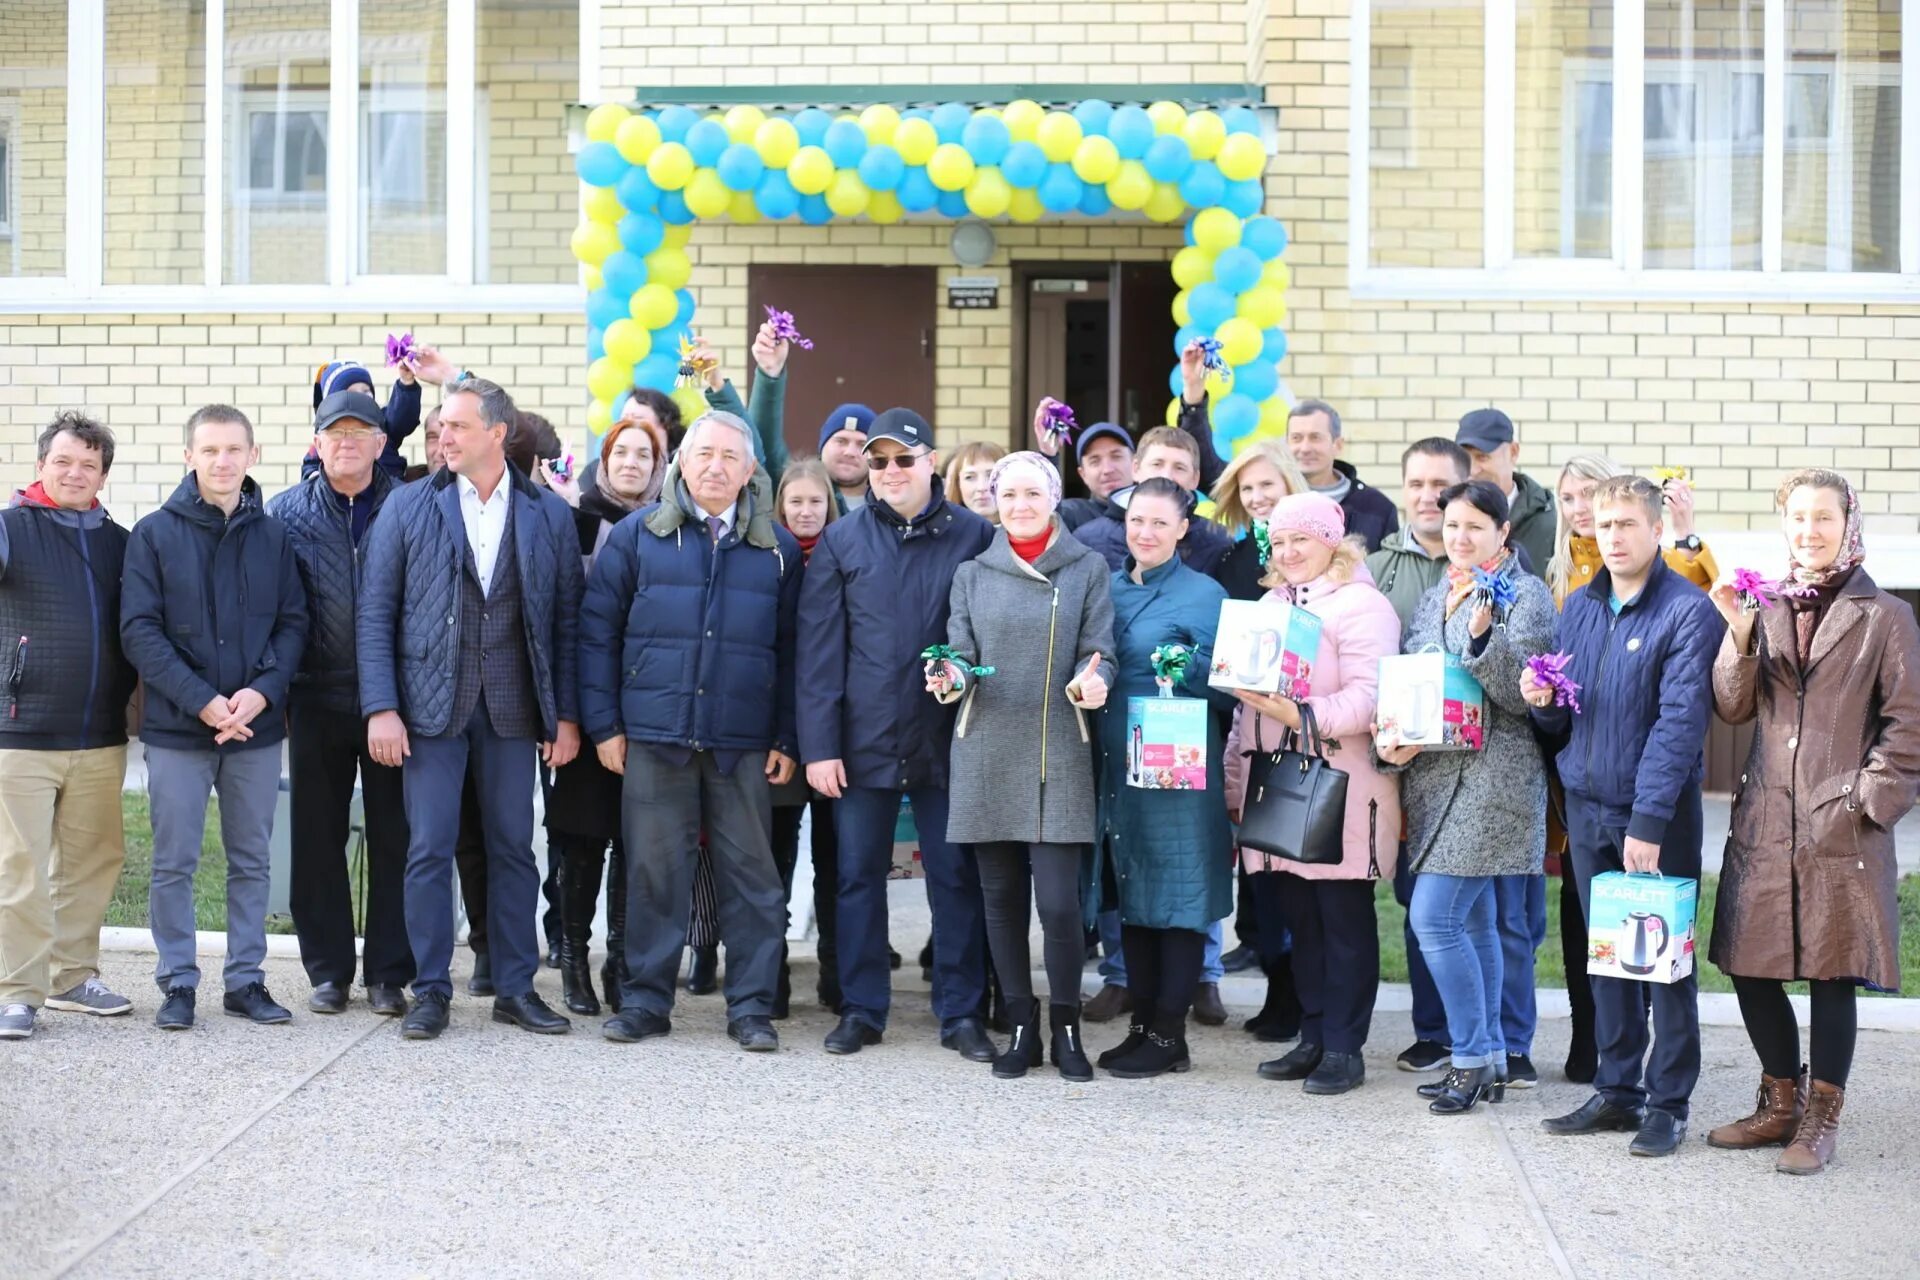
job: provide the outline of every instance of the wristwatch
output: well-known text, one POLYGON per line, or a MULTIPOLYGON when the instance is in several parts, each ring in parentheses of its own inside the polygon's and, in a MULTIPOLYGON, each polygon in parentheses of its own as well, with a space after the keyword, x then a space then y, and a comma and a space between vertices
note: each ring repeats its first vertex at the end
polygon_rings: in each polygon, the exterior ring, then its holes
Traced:
POLYGON ((1703 542, 1697 534, 1675 540, 1674 548, 1697 554, 1703 549, 1703 542))

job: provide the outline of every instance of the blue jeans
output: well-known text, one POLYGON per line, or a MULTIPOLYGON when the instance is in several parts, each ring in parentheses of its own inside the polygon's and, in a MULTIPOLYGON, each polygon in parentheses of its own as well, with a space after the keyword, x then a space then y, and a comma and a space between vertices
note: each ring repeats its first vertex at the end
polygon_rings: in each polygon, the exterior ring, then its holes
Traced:
MULTIPOLYGON (((1446 1045, 1449 1038, 1444 1007, 1415 932, 1409 910, 1403 929, 1412 1005, 1412 1022, 1416 1040, 1446 1045)), ((1411 907, 1416 876, 1411 868, 1405 843, 1401 841, 1394 882, 1395 899, 1403 909, 1411 907)))
POLYGON ((1546 936, 1546 881, 1543 875, 1510 875, 1494 877, 1495 904, 1503 967, 1500 1019, 1505 1050, 1511 1054, 1530 1055, 1538 1019, 1535 989, 1535 957, 1546 936))
POLYGON ((1416 876, 1409 916, 1444 1005, 1452 1046, 1452 1066, 1467 1069, 1504 1063, 1505 1046, 1501 1034, 1502 950, 1496 919, 1494 878, 1424 873, 1416 876))
MULTIPOLYGON (((1104 984, 1125 988, 1128 984, 1125 959, 1121 943, 1121 924, 1119 911, 1099 911, 1096 922, 1103 955, 1097 971, 1104 984)), ((1200 982, 1217 984, 1226 976, 1223 964, 1223 927, 1221 921, 1215 921, 1207 929, 1200 982)))

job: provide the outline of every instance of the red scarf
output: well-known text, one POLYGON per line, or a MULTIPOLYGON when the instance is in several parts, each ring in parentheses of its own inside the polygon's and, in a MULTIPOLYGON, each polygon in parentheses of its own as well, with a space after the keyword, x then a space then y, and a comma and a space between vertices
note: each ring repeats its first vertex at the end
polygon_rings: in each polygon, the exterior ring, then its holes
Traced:
POLYGON ((820 541, 821 535, 802 536, 795 534, 796 539, 803 553, 803 564, 808 561, 814 549, 820 541))
POLYGON ((1050 526, 1032 539, 1018 539, 1009 534, 1008 538, 1010 546, 1016 555, 1028 564, 1034 563, 1052 541, 1053 530, 1050 526))

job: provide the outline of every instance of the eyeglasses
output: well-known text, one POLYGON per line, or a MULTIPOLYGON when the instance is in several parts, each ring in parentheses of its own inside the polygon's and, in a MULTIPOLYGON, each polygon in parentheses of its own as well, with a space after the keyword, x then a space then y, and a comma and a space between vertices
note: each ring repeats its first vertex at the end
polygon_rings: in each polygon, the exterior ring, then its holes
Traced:
POLYGON ((367 429, 342 430, 330 427, 320 433, 323 439, 342 442, 363 442, 383 433, 375 430, 367 429))
POLYGON ((910 470, 918 460, 927 456, 929 451, 916 452, 886 456, 868 454, 866 460, 870 471, 881 472, 891 465, 902 471, 910 470))

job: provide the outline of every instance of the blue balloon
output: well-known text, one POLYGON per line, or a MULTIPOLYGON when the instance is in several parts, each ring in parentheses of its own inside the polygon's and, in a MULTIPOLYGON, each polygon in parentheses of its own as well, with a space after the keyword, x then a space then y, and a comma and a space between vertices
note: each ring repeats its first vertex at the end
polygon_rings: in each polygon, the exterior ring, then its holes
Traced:
POLYGON ((935 108, 930 117, 940 143, 960 143, 967 125, 972 117, 972 112, 966 105, 956 102, 948 102, 935 108))
POLYGON ((821 145, 834 120, 830 114, 818 108, 809 107, 796 114, 792 121, 802 145, 821 145))
POLYGON ((1274 328, 1266 331, 1263 336, 1263 346, 1261 358, 1265 362, 1276 365, 1286 356, 1288 348, 1288 340, 1285 331, 1279 328, 1274 328))
POLYGON ((663 141, 684 142, 691 128, 701 120, 699 113, 685 106, 669 106, 660 112, 656 121, 663 141))
MULTIPOLYGON (((1168 382, 1170 393, 1177 397, 1182 395, 1184 391, 1184 379, 1181 367, 1176 363, 1169 372, 1168 382)), ((1231 451, 1227 451, 1223 456, 1230 456, 1231 451)))
POLYGON ((1197 210, 1221 204, 1228 185, 1213 161, 1196 161, 1179 185, 1180 193, 1190 207, 1197 210))
POLYGON ((907 166, 897 150, 891 145, 879 144, 870 147, 858 163, 858 174, 871 191, 892 191, 898 187, 905 175, 907 166))
POLYGON ((633 213, 622 219, 618 225, 618 232, 624 248, 629 253, 643 258, 658 249, 664 240, 665 225, 661 218, 651 213, 633 213))
POLYGON ((1256 360, 1233 368, 1233 390, 1257 403, 1265 401, 1277 391, 1279 382, 1278 372, 1273 365, 1260 360, 1256 360))
POLYGON ((1055 163, 1049 165, 1037 188, 1037 194, 1044 208, 1053 213, 1068 213, 1078 208, 1085 192, 1085 186, 1067 163, 1055 163))
POLYGON ((1260 282, 1263 266, 1262 259, 1252 250, 1242 245, 1223 250, 1215 260, 1213 271, 1214 280, 1236 295, 1245 292, 1260 282))
POLYGON ((982 114, 973 116, 962 131, 961 143, 972 157, 976 165, 1000 165, 1007 153, 1011 143, 1010 134, 1004 122, 998 117, 982 114))
POLYGON ((599 359, 605 355, 604 338, 604 330, 596 326, 589 328, 587 339, 587 354, 590 361, 599 359))
POLYGON ((652 182, 643 165, 629 166, 628 172, 617 182, 616 191, 623 206, 632 211, 649 211, 656 207, 660 192, 652 182))
POLYGON ((925 212, 934 208, 940 194, 922 166, 910 166, 897 188, 897 196, 904 211, 912 213, 925 212))
POLYGON ((1184 243, 1188 246, 1195 246, 1197 242, 1194 231, 1194 224, 1190 216, 1184 227, 1184 243))
POLYGON ((1093 183, 1085 184, 1078 206, 1080 212, 1087 217, 1104 217, 1111 211, 1112 205, 1104 184, 1093 183))
POLYGON ((868 148, 866 134, 858 122, 851 120, 837 120, 829 127, 824 136, 823 146, 836 168, 849 169, 857 167, 868 148))
POLYGON ((756 189, 755 198, 756 204, 764 218, 777 221, 793 217, 798 212, 799 196, 784 171, 768 169, 756 189))
POLYGON ((630 317, 628 295, 616 294, 612 290, 603 288, 592 292, 588 295, 586 312, 590 325, 603 329, 617 320, 630 317))
POLYGON ((1228 134, 1245 133, 1258 135, 1262 128, 1261 119, 1258 112, 1248 106, 1234 106, 1220 113, 1228 134))
POLYGON ((832 222, 834 215, 823 194, 807 194, 800 197, 799 209, 801 218, 805 223, 812 225, 823 225, 832 222))
POLYGON ((963 218, 969 216, 970 211, 966 202, 964 190, 940 191, 936 206, 940 213, 951 218, 963 218))
MULTIPOLYGON (((696 301, 692 291, 684 287, 676 291, 676 315, 671 327, 683 328, 690 325, 695 313, 696 301)), ((677 351, 677 342, 674 349, 677 351)))
POLYGON ((722 182, 731 190, 736 192, 752 190, 756 187, 764 173, 766 167, 757 150, 752 146, 742 143, 735 143, 727 145, 715 167, 722 182))
POLYGON ((576 158, 576 169, 582 181, 597 187, 611 187, 618 183, 630 166, 611 143, 591 142, 582 147, 576 158))
POLYGON ((1216 453, 1223 458, 1230 458, 1236 451, 1237 441, 1215 422, 1212 429, 1212 436, 1216 453))
POLYGON ((701 119, 688 129, 685 144, 696 164, 702 167, 713 167, 730 143, 729 135, 724 124, 717 120, 701 119))
POLYGON ((1286 232, 1280 223, 1271 217, 1256 216, 1248 219, 1242 228, 1241 245, 1253 251, 1263 262, 1271 260, 1283 252, 1287 241, 1286 232))
POLYGON ((930 108, 922 107, 913 107, 900 112, 901 119, 917 119, 930 120, 932 112, 930 108))
POLYGON ((636 386, 670 392, 677 378, 679 363, 677 355, 661 350, 656 343, 655 349, 634 367, 634 382, 636 386))
POLYGON ((1231 441, 1257 428, 1260 414, 1257 402, 1236 390, 1221 397, 1212 408, 1212 419, 1218 432, 1225 433, 1231 441))
POLYGON ((1177 356, 1183 354, 1187 346, 1195 340, 1209 336, 1207 332, 1195 323, 1179 327, 1174 339, 1174 351, 1177 356))
POLYGON ((1162 135, 1155 138, 1144 155, 1144 164, 1150 176, 1157 182, 1178 183, 1187 176, 1194 164, 1190 148, 1183 138, 1172 135, 1162 135))
POLYGON ((688 208, 682 190, 664 191, 660 198, 658 211, 659 215, 668 225, 688 225, 694 220, 691 212, 688 208))
POLYGON ((628 297, 647 282, 648 274, 645 262, 631 252, 622 250, 611 255, 603 262, 601 269, 607 292, 628 297))
POLYGON ((1087 136, 1105 135, 1116 110, 1109 102, 1097 99, 1089 99, 1081 102, 1074 109, 1072 113, 1082 126, 1083 134, 1087 136))
POLYGON ((1188 306, 1192 322, 1210 332, 1217 330, 1220 324, 1236 314, 1236 296, 1218 282, 1206 281, 1189 291, 1188 306))
POLYGON ((1115 110, 1108 125, 1108 134, 1123 159, 1142 159, 1156 138, 1156 128, 1146 110, 1135 104, 1127 104, 1115 110))
POLYGON ((1044 152, 1034 141, 1024 141, 1010 145, 1000 163, 1003 175, 1011 185, 1017 188, 1037 188, 1048 170, 1048 162, 1044 152))
POLYGON ((1258 214, 1264 205, 1265 197, 1263 184, 1257 178, 1227 183, 1225 193, 1220 203, 1238 216, 1245 218, 1258 214))

